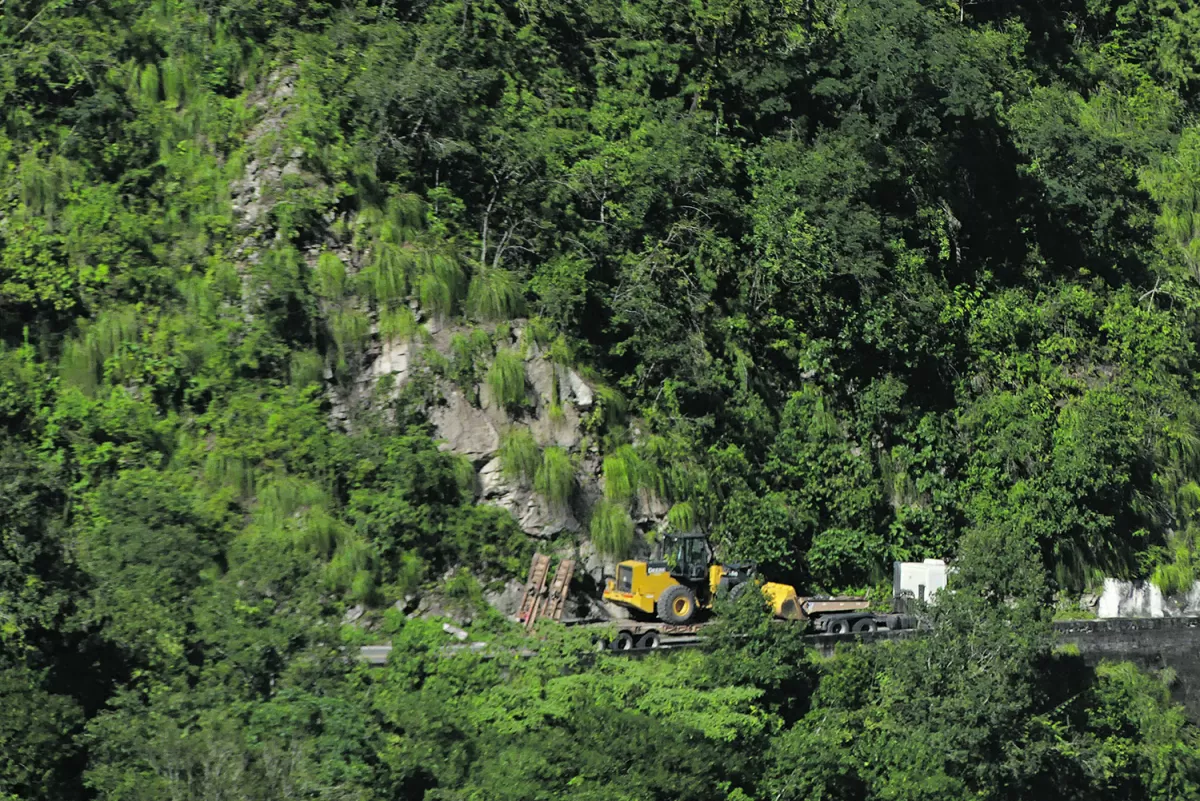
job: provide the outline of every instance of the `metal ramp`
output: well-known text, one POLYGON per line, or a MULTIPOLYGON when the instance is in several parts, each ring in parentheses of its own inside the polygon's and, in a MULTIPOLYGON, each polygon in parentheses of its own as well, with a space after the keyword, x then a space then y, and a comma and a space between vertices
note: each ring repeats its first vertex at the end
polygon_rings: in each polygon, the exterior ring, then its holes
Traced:
POLYGON ((527 583, 518 614, 518 621, 524 624, 526 631, 531 631, 539 619, 546 618, 558 621, 563 617, 569 592, 569 588, 575 565, 575 559, 564 559, 560 562, 553 578, 547 588, 545 582, 549 572, 550 556, 537 553, 533 558, 527 583))
POLYGON ((538 600, 542 593, 549 568, 550 560, 549 556, 540 553, 534 555, 526 585, 522 598, 517 617, 520 622, 526 622, 535 610, 538 600))

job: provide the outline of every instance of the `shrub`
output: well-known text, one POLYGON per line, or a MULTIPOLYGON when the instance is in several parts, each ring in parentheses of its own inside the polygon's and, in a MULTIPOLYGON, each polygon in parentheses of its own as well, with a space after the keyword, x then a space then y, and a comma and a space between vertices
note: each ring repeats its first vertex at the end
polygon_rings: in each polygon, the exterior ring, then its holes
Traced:
POLYGON ((629 454, 621 452, 627 450, 622 448, 616 453, 605 457, 603 462, 604 492, 606 499, 614 503, 626 503, 631 499, 636 487, 636 481, 635 466, 630 463, 629 454))
POLYGON ((644 490, 660 498, 666 497, 666 481, 662 471, 651 461, 646 459, 640 451, 632 446, 624 445, 605 458, 603 465, 606 498, 616 503, 624 503, 631 499, 636 492, 644 490))
POLYGON ((99 383, 106 360, 120 353, 125 345, 137 342, 141 333, 142 319, 135 307, 127 306, 103 312, 95 321, 85 326, 80 337, 70 339, 65 343, 58 371, 65 382, 91 394, 99 383))
POLYGON ((362 274, 368 292, 373 299, 380 303, 387 304, 399 301, 408 295, 409 277, 414 268, 414 256, 412 250, 402 245, 380 242, 376 245, 372 263, 362 274))
POLYGON ((370 321, 366 313, 358 309, 343 307, 334 310, 330 317, 330 329, 341 360, 345 360, 347 353, 355 352, 361 349, 369 334, 370 328, 370 321))
POLYGON ((357 535, 346 539, 341 545, 327 567, 325 576, 327 585, 333 589, 344 592, 349 591, 355 600, 366 601, 374 588, 374 578, 370 569, 372 561, 372 547, 357 535))
POLYGON ((160 75, 156 64, 147 64, 141 71, 138 82, 140 91, 140 95, 143 100, 147 102, 156 102, 161 98, 160 89, 160 75))
POLYGON ((325 363, 321 355, 313 351, 306 350, 293 352, 290 359, 289 368, 289 381, 294 386, 301 387, 313 384, 319 384, 323 380, 325 363))
POLYGON ((492 356, 493 348, 491 337, 482 329, 474 329, 468 334, 457 333, 451 336, 450 346, 452 361, 448 366, 447 375, 468 393, 473 394, 475 384, 480 380, 482 365, 492 356))
POLYGON ((453 307, 454 296, 453 287, 441 277, 433 273, 428 273, 421 277, 418 287, 418 294, 420 302, 423 308, 440 317, 449 315, 453 307))
POLYGON ((698 524, 698 517, 695 506, 691 501, 684 501, 673 505, 668 512, 667 521, 673 531, 686 532, 695 529, 698 524))

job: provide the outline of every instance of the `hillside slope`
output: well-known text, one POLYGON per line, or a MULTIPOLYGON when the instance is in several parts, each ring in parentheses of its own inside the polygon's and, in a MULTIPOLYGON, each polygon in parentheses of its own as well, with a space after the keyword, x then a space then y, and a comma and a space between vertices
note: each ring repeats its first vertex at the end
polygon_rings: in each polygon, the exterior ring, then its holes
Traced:
POLYGON ((1095 673, 1048 651, 1045 624, 1053 603, 1109 575, 1186 588, 1200 575, 1197 376, 1200 17, 1184 2, 953 3, 930 0, 615 2, 608 0, 234 0, 8 0, 0 6, 0 714, 0 798, 886 798, 1197 797, 1197 742, 1158 680, 1118 666, 1095 673), (814 664, 747 608, 730 612, 743 633, 661 671, 648 664, 580 663, 572 636, 555 632, 530 666, 436 659, 441 629, 403 616, 420 592, 467 611, 489 637, 515 636, 481 604, 485 588, 519 576, 535 547, 579 553, 591 578, 665 529, 705 529, 727 558, 757 560, 771 576, 818 590, 877 590, 892 560, 961 556, 964 593, 937 616, 936 638, 814 664), (342 623, 349 607, 366 607, 397 642, 395 665, 371 677, 341 657, 364 634, 342 623))

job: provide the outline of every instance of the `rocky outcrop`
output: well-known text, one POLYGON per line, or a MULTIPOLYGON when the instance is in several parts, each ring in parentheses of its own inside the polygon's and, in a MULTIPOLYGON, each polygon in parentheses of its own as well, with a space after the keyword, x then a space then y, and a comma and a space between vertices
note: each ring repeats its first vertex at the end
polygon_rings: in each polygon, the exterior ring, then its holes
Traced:
POLYGON ((304 149, 298 146, 286 148, 284 142, 288 121, 295 107, 292 100, 295 94, 296 75, 289 71, 277 71, 270 76, 262 90, 251 95, 249 103, 260 115, 258 121, 247 134, 245 141, 249 155, 242 176, 230 184, 232 205, 237 229, 244 233, 251 234, 263 228, 272 209, 282 199, 287 186, 320 186, 320 178, 305 170, 303 165, 304 149))
POLYGON ((513 617, 517 615, 524 592, 524 586, 521 582, 514 580, 509 580, 501 587, 483 591, 484 600, 492 607, 506 617, 513 617))
POLYGON ((493 422, 484 411, 471 405, 459 389, 449 388, 444 392, 445 404, 430 410, 430 420, 444 440, 443 448, 465 455, 478 462, 496 453, 500 444, 500 434, 493 422))
POLYGON ((480 501, 508 509, 525 532, 537 538, 548 539, 564 531, 574 532, 580 530, 580 525, 569 507, 555 508, 533 491, 508 480, 503 476, 499 458, 493 458, 479 471, 480 501))
MULTIPOLYGON (((540 539, 549 539, 563 532, 580 532, 592 506, 600 498, 600 459, 594 448, 584 453, 582 417, 594 403, 594 393, 577 371, 551 362, 534 345, 526 344, 524 368, 527 385, 527 404, 514 416, 494 400, 485 382, 466 389, 433 374, 427 361, 430 350, 444 360, 453 360, 455 335, 469 335, 471 329, 426 318, 427 338, 418 345, 405 342, 377 342, 363 354, 363 366, 350 386, 332 395, 335 416, 348 421, 350 408, 374 402, 381 382, 388 381, 393 398, 417 375, 432 377, 433 392, 425 411, 441 440, 440 448, 468 457, 477 469, 479 501, 508 509, 526 533, 540 539), (578 463, 577 490, 570 504, 557 508, 527 486, 504 478, 498 456, 503 432, 514 427, 526 427, 540 447, 558 446, 572 453, 578 463)), ((667 510, 645 498, 638 506, 638 519, 661 518, 667 510)), ((508 346, 520 347, 522 320, 514 323, 508 346)), ((483 326, 489 335, 495 336, 495 327, 483 326)))
MULTIPOLYGON (((602 498, 601 461, 597 446, 587 443, 584 421, 597 402, 593 388, 578 371, 557 363, 524 335, 525 320, 510 321, 507 346, 522 349, 527 390, 527 402, 513 413, 494 402, 485 382, 468 387, 451 381, 447 371, 433 367, 455 360, 455 335, 471 335, 473 329, 427 314, 413 301, 409 304, 422 328, 415 340, 383 338, 374 320, 368 341, 360 353, 346 354, 346 369, 326 368, 326 392, 334 425, 351 428, 360 409, 389 414, 387 401, 411 387, 424 399, 424 411, 446 450, 467 457, 476 469, 478 501, 509 510, 526 534, 571 552, 580 567, 579 579, 597 591, 606 565, 582 534, 595 504, 602 498), (553 446, 568 450, 577 468, 576 490, 568 504, 553 505, 527 485, 504 477, 498 457, 502 436, 511 427, 526 427, 541 448, 553 446)), ((240 243, 232 255, 243 278, 245 315, 252 316, 255 306, 252 273, 265 252, 281 245, 280 217, 275 208, 301 198, 308 209, 325 202, 325 231, 307 230, 300 257, 313 269, 322 251, 337 254, 352 277, 368 264, 370 255, 348 234, 351 220, 335 217, 333 190, 307 169, 305 149, 289 130, 296 105, 297 72, 286 68, 275 71, 249 99, 258 119, 246 137, 241 176, 230 184, 230 199, 240 243)), ((634 503, 633 520, 648 529, 666 516, 665 504, 644 496, 634 503)), ((509 585, 488 600, 504 612, 519 600, 519 589, 509 585)), ((599 610, 580 593, 574 616, 598 614, 599 610)), ((495 338, 497 325, 477 325, 495 338)), ((414 605, 414 599, 405 599, 405 609, 414 605)))

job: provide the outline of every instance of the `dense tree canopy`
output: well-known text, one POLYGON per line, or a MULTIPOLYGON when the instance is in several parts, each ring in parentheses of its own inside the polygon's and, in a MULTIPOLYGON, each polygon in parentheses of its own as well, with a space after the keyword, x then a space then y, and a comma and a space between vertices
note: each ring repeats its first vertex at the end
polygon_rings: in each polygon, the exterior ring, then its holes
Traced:
MULTIPOLYGON (((0 12, 0 798, 859 799, 1200 798, 1200 743, 1159 680, 1118 664, 1092 671, 1048 645, 1051 600, 1116 575, 1181 590, 1200 576, 1200 419, 1196 379, 1200 274, 1200 14, 1179 0, 1012 3, 958 0, 621 0, 107 0, 6 0, 0 12), (598 547, 613 556, 639 543, 629 505, 647 493, 671 508, 662 525, 706 530, 728 557, 754 559, 776 577, 820 590, 877 590, 892 560, 961 556, 959 593, 934 613, 931 636, 818 661, 764 620, 751 597, 729 613, 708 650, 660 660, 583 659, 588 643, 548 631, 529 658, 440 657, 441 628, 389 611, 392 663, 373 674, 345 658, 364 634, 342 622, 348 605, 382 609, 432 586, 470 607, 485 582, 519 575, 533 546, 507 511, 475 503, 476 465, 438 447, 428 415, 433 382, 488 396, 517 418, 527 401, 521 356, 529 346, 588 377, 597 401, 581 423, 607 484, 587 524, 598 547), (410 342, 427 367, 401 387, 363 380, 366 353, 386 341, 410 342), (431 323, 461 328, 446 352, 419 349, 431 323)), ((557 505, 575 493, 576 456, 504 433, 504 471, 557 505)), ((501 644, 514 635, 492 614, 475 626, 501 644)))

